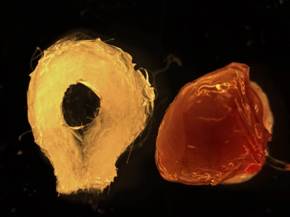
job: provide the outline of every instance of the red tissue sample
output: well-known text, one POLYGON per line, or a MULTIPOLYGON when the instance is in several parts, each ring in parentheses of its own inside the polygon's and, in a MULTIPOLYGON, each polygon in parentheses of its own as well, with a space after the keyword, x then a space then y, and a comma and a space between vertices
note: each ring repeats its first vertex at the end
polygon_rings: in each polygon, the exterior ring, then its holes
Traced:
POLYGON ((255 83, 249 80, 249 68, 246 64, 232 63, 225 67, 205 75, 185 85, 168 108, 162 120, 157 137, 155 159, 157 167, 162 177, 166 180, 185 184, 196 185, 240 183, 249 179, 259 172, 265 161, 265 156, 267 152, 267 144, 271 139, 273 120, 267 97, 260 87, 255 83))

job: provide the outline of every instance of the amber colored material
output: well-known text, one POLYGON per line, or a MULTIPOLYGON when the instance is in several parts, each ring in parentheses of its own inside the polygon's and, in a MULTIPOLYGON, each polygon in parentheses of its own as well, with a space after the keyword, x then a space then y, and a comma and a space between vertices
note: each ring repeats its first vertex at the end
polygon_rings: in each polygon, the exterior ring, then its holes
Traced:
POLYGON ((160 126, 157 139, 155 159, 159 172, 164 179, 171 181, 194 185, 229 183, 237 183, 248 180, 259 171, 265 162, 265 158, 267 143, 271 138, 271 126, 266 126, 268 120, 272 126, 272 118, 267 98, 257 84, 252 83, 249 79, 249 69, 247 65, 237 63, 233 63, 225 67, 203 76, 187 84, 183 87, 167 110, 160 126))
POLYGON ((66 38, 57 42, 44 51, 34 71, 30 74, 31 78, 27 95, 28 117, 35 141, 49 160, 54 170, 57 182, 56 187, 57 192, 63 194, 69 194, 80 191, 102 192, 114 181, 117 174, 116 162, 119 158, 144 130, 150 117, 154 107, 155 92, 149 81, 146 71, 139 70, 132 60, 131 55, 117 47, 107 44, 100 39, 82 40, 71 38, 66 38))

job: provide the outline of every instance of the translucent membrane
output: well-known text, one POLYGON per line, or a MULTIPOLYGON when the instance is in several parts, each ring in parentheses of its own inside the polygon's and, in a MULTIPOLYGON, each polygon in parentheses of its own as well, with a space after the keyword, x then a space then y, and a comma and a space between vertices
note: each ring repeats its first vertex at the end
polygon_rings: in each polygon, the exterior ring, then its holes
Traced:
POLYGON ((111 183, 116 175, 115 163, 118 158, 144 129, 153 109, 154 91, 147 78, 139 70, 135 70, 132 58, 129 54, 116 47, 104 43, 99 39, 94 40, 64 40, 56 43, 45 51, 36 68, 32 73, 28 93, 28 116, 35 140, 52 164, 57 180, 57 191, 61 193, 70 193, 82 189, 97 189, 101 191, 111 183), (84 96, 78 95, 74 87, 80 86, 84 96))

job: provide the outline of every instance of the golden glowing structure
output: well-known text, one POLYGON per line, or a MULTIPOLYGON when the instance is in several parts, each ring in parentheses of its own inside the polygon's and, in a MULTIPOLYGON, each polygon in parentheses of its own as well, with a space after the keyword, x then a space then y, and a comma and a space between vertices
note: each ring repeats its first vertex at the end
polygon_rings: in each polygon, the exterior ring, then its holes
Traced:
POLYGON ((80 189, 91 189, 104 190, 113 180, 116 175, 115 163, 118 158, 143 130, 152 111, 155 96, 154 91, 149 82, 148 77, 143 75, 140 70, 135 70, 132 58, 129 54, 116 47, 104 43, 99 39, 94 40, 61 40, 46 50, 32 73, 28 91, 28 116, 35 140, 52 164, 57 181, 57 192, 66 194, 74 192, 80 189), (92 90, 100 99, 100 107, 97 114, 86 130, 82 137, 75 131, 85 126, 70 127, 64 120, 62 106, 64 95, 69 86, 79 83, 84 85, 92 90))

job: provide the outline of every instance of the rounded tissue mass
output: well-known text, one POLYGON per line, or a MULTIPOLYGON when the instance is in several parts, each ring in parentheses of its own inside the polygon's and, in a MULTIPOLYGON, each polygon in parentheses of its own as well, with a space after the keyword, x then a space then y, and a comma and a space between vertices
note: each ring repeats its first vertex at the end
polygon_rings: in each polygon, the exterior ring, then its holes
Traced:
POLYGON ((267 97, 260 87, 249 79, 249 68, 246 64, 232 63, 222 68, 207 74, 185 85, 180 91, 165 113, 161 124, 159 128, 156 145, 155 159, 157 167, 162 177, 167 180, 192 185, 216 185, 222 183, 226 184, 243 182, 250 179, 260 170, 264 163, 266 154, 267 144, 271 139, 273 119, 267 97))

